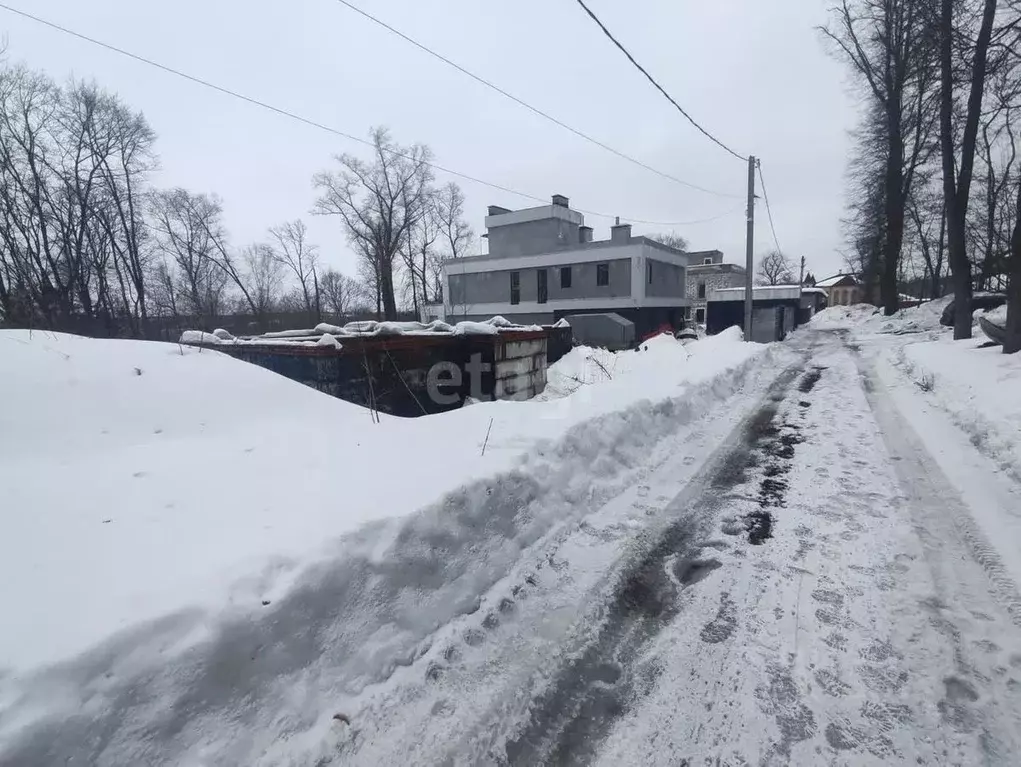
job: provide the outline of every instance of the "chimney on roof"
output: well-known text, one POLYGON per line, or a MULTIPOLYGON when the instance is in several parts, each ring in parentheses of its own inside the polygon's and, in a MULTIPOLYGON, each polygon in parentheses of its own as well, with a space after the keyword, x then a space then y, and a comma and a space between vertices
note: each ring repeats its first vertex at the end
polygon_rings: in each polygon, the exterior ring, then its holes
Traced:
POLYGON ((567 208, 569 207, 569 201, 567 197, 559 194, 554 194, 552 197, 552 205, 567 208))
POLYGON ((591 227, 583 225, 579 227, 579 243, 587 243, 592 242, 593 238, 593 228, 591 227))
POLYGON ((631 224, 620 224, 618 216, 617 222, 611 229, 611 242, 620 243, 626 243, 630 241, 631 237, 631 224))

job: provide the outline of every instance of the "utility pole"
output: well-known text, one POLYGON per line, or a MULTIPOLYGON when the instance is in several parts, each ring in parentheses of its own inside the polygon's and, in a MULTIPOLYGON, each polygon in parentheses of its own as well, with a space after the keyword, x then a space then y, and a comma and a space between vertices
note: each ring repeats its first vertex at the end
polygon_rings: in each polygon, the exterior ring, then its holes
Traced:
POLYGON ((746 279, 744 309, 744 335, 745 341, 751 341, 752 337, 753 282, 754 264, 753 250, 754 232, 755 173, 756 167, 756 160, 754 156, 748 156, 748 186, 747 219, 746 264, 746 279))

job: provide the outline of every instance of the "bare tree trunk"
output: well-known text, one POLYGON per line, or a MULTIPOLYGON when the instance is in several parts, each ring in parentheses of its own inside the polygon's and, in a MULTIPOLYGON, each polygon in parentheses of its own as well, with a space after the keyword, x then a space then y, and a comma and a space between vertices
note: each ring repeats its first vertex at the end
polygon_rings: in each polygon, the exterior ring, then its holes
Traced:
POLYGON ((943 293, 942 277, 943 275, 943 264, 946 245, 946 222, 945 205, 941 212, 938 248, 934 264, 931 298, 934 299, 941 297, 943 293))
POLYGON ((1006 325, 1006 331, 1002 350, 1006 354, 1012 354, 1021 351, 1021 179, 1017 184, 1014 225, 1010 241, 1008 297, 1006 325))
MULTIPOLYGON (((900 139, 900 129, 898 126, 890 138, 890 146, 885 177, 885 206, 886 234, 880 280, 880 296, 886 316, 892 315, 899 309, 898 270, 903 242, 905 204, 904 193, 904 168, 903 145, 900 139)), ((899 123, 899 109, 897 115, 890 118, 899 123)))
POLYGON ((968 205, 986 75, 987 54, 997 7, 997 0, 985 0, 982 21, 974 47, 974 59, 970 69, 971 81, 960 151, 959 174, 955 155, 953 123, 954 95, 954 0, 942 0, 940 22, 940 126, 944 197, 946 201, 949 260, 953 277, 955 314, 954 325, 954 340, 972 338, 972 293, 971 266, 967 253, 966 229, 968 205))

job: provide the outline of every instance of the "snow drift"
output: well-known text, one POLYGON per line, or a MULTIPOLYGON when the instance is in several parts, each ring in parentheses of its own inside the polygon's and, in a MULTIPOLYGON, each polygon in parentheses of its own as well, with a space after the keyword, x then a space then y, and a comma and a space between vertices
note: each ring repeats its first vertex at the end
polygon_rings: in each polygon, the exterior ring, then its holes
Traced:
POLYGON ((891 316, 884 315, 881 309, 869 304, 861 304, 829 307, 816 314, 809 322, 814 329, 852 329, 859 333, 890 334, 898 334, 933 332, 941 331, 940 316, 951 298, 945 297, 900 310, 891 316))
POLYGON ((475 608, 479 595, 498 580, 526 547, 620 491, 655 442, 700 417, 739 388, 765 347, 742 343, 734 331, 686 347, 666 336, 649 341, 646 351, 624 353, 613 378, 548 402, 494 402, 410 421, 384 417, 375 425, 364 410, 215 352, 164 344, 0 331, 0 395, 7 406, 0 417, 0 479, 10 502, 0 516, 0 592, 9 618, 0 647, 0 745, 50 743, 44 758, 56 757, 100 717, 109 736, 95 746, 96 761, 158 762, 144 734, 152 727, 177 727, 179 739, 199 743, 210 737, 202 721, 184 716, 191 695, 213 696, 208 705, 233 723, 216 737, 250 746, 261 736, 252 726, 262 710, 219 695, 257 695, 262 704, 296 695, 351 695, 422 652, 431 631, 452 617, 475 608), (114 722, 108 713, 129 698, 140 718, 114 722), (258 671, 240 663, 239 646, 263 663, 258 671))

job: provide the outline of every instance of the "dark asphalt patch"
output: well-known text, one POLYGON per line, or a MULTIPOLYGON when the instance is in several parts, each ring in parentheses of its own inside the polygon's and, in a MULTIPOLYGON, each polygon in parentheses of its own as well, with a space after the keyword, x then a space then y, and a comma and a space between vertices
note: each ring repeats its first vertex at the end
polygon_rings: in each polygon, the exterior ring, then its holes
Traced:
MULTIPOLYGON (((805 441, 800 425, 785 418, 778 422, 778 400, 774 397, 771 404, 761 409, 750 422, 747 432, 748 442, 747 453, 741 464, 743 469, 759 463, 764 465, 757 495, 758 507, 744 515, 744 524, 751 545, 760 545, 773 536, 773 509, 785 507, 789 483, 786 476, 790 472, 797 445, 805 441)), ((820 379, 825 367, 816 366, 804 375, 797 388, 803 394, 810 392, 820 379)), ((732 472, 728 477, 745 479, 745 472, 732 472)), ((798 403, 802 408, 810 406, 810 401, 799 399, 798 403)))
POLYGON ((811 391, 821 378, 822 371, 826 369, 825 367, 815 366, 807 372, 798 386, 799 391, 803 393, 807 393, 811 391))

